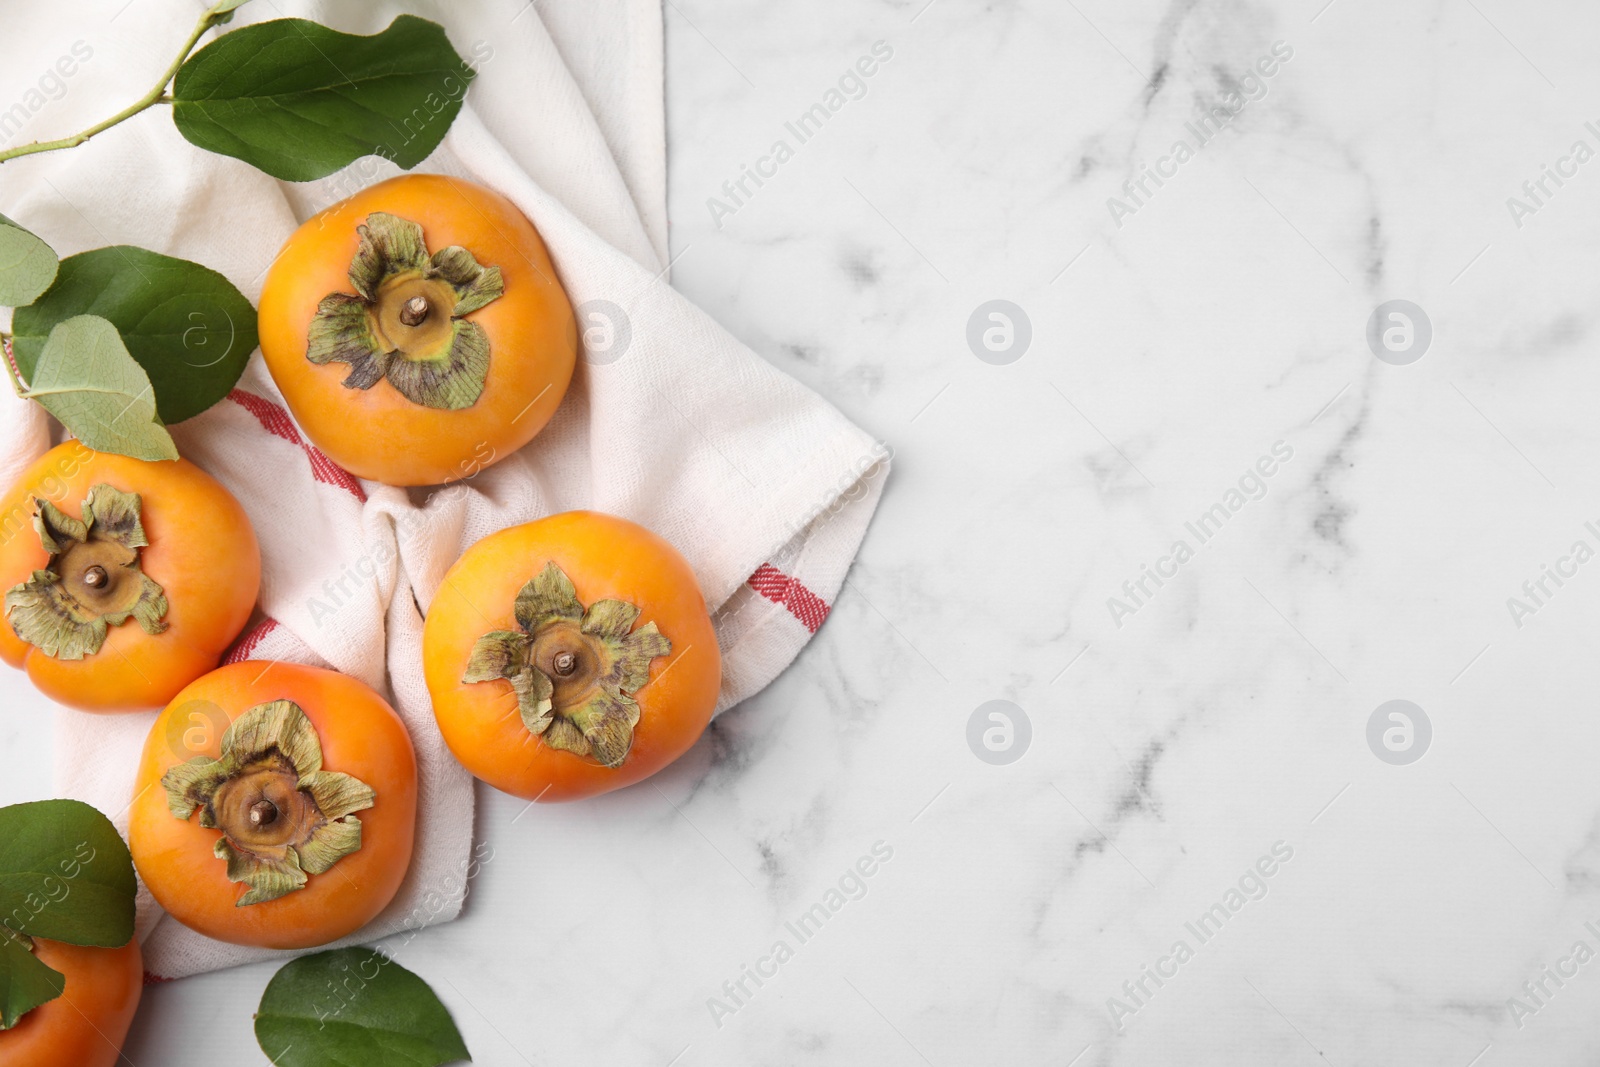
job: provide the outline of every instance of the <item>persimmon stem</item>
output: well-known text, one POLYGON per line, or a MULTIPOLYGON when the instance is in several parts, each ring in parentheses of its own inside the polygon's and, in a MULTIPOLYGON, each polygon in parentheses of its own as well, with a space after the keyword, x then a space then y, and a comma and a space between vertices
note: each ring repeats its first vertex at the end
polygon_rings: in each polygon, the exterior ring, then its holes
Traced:
POLYGON ((231 17, 231 11, 225 12, 217 10, 221 2, 204 12, 160 82, 133 104, 112 116, 71 136, 51 141, 37 141, 0 152, 0 164, 18 157, 76 147, 95 136, 159 103, 170 103, 173 98, 166 91, 182 65, 206 31, 231 17))
POLYGON ((420 325, 428 316, 430 309, 429 303, 425 297, 419 295, 412 297, 403 304, 398 314, 400 321, 405 325, 414 327, 420 325))

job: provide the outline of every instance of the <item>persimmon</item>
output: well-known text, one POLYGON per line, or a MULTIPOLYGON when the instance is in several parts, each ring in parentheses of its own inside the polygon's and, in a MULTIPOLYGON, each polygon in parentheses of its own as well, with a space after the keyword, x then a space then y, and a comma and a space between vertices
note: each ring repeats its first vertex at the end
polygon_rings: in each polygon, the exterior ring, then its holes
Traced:
POLYGON ((374 185, 314 216, 292 234, 267 273, 259 305, 259 333, 265 362, 297 421, 321 450, 357 476, 402 486, 444 483, 467 477, 528 443, 553 416, 570 382, 578 352, 575 316, 539 233, 508 199, 471 182, 440 175, 405 175, 374 185))
POLYGON ((129 816, 129 845, 137 872, 159 904, 175 919, 209 937, 236 944, 284 949, 317 947, 354 932, 379 914, 397 893, 411 861, 416 821, 417 771, 414 749, 402 720, 379 694, 357 680, 330 670, 277 662, 248 661, 224 666, 191 684, 159 715, 146 741, 129 816))
POLYGON ((0 1031, 0 1063, 8 1067, 113 1067, 121 1058, 120 1051, 142 994, 143 971, 140 947, 136 938, 121 948, 82 947, 41 939, 32 939, 35 958, 66 978, 62 994, 24 1014, 11 1029, 0 1031))
POLYGON ((260 549, 246 513, 225 488, 187 460, 150 462, 92 450, 74 439, 49 451, 28 469, 0 502, 0 588, 4 588, 4 624, 0 626, 0 659, 25 670, 35 687, 60 703, 87 711, 118 712, 160 708, 188 683, 212 669, 251 616, 260 583, 260 549))
POLYGON ((562 801, 599 794, 646 779, 694 745, 713 715, 720 687, 720 653, 703 597, 689 563, 666 541, 634 522, 594 512, 576 510, 503 530, 479 541, 448 571, 428 611, 424 632, 425 676, 442 735, 467 770, 503 791, 533 800, 562 801))

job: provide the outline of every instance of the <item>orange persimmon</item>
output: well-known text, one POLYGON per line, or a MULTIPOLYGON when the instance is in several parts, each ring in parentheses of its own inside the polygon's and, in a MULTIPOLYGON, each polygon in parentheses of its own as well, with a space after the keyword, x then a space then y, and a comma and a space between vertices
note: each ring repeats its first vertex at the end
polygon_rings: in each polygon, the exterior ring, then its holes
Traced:
POLYGON ((310 218, 291 236, 267 273, 258 310, 261 348, 270 372, 299 424, 321 450, 355 475, 401 486, 443 483, 469 477, 530 441, 553 416, 571 380, 577 355, 577 327, 572 309, 539 233, 508 199, 480 186, 451 176, 405 175, 374 185, 310 218))
POLYGON ((187 460, 150 462, 92 450, 74 439, 54 448, 32 465, 0 502, 0 588, 6 590, 0 637, 0 659, 25 670, 35 686, 57 702, 88 711, 119 712, 163 707, 181 688, 211 669, 250 618, 260 583, 260 549, 245 511, 223 486, 187 460))
POLYGON ((34 953, 38 960, 65 977, 64 993, 26 1013, 11 1029, 0 1031, 0 1064, 11 1067, 112 1067, 121 1060, 121 1048, 142 995, 143 976, 140 947, 136 938, 121 948, 82 947, 34 938, 34 953))
POLYGON ((413 746, 403 721, 382 697, 362 682, 330 670, 277 662, 249 661, 224 666, 181 691, 154 724, 145 745, 129 816, 129 843, 136 870, 154 897, 173 918, 210 937, 231 943, 285 949, 317 947, 356 931, 384 910, 398 890, 410 865, 416 824, 417 768, 413 746))
POLYGON ((642 780, 675 760, 694 744, 712 717, 720 687, 720 652, 695 572, 669 543, 632 521, 578 510, 503 530, 475 543, 448 572, 428 611, 424 632, 425 677, 443 736, 458 759, 475 775, 504 791, 530 799, 561 801, 599 794, 642 780))

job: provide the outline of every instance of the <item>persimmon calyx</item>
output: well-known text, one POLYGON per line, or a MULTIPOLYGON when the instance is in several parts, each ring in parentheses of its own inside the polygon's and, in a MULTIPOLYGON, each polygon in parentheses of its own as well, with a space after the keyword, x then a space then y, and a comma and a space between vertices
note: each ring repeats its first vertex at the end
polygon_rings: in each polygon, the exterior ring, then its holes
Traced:
POLYGON ((361 822, 354 813, 371 808, 377 799, 373 789, 352 775, 324 770, 321 741, 305 712, 290 700, 279 700, 255 706, 232 723, 222 738, 220 758, 195 757, 170 769, 161 779, 173 817, 186 821, 198 810, 200 826, 223 831, 214 847, 215 856, 226 861, 228 880, 248 886, 235 904, 242 907, 273 900, 307 886, 308 876, 323 874, 361 847, 361 822))
POLYGON ((504 283, 499 266, 481 266, 467 249, 451 245, 429 256, 420 224, 388 213, 374 212, 357 229, 361 240, 348 276, 358 295, 336 292, 322 298, 309 328, 307 357, 313 364, 346 363, 351 367, 343 386, 366 390, 385 379, 406 398, 422 406, 451 410, 469 407, 479 399, 486 381, 490 357, 490 340, 482 325, 464 318, 503 295, 504 283))
POLYGON ((96 484, 81 505, 82 520, 72 518, 49 501, 35 498, 34 529, 50 558, 47 566, 5 593, 4 614, 19 637, 51 657, 76 661, 100 651, 110 627, 134 618, 145 632, 154 635, 164 632, 168 602, 161 586, 142 571, 140 550, 149 544, 141 522, 141 498, 106 484, 96 484))
POLYGON ((468 684, 503 679, 511 683, 525 727, 550 747, 589 757, 610 768, 621 766, 630 751, 641 711, 634 695, 649 682, 652 661, 671 653, 671 643, 652 622, 633 630, 640 611, 634 604, 618 600, 600 600, 585 608, 578 599, 572 581, 553 561, 517 595, 513 611, 521 631, 495 631, 478 638, 461 681, 468 684))

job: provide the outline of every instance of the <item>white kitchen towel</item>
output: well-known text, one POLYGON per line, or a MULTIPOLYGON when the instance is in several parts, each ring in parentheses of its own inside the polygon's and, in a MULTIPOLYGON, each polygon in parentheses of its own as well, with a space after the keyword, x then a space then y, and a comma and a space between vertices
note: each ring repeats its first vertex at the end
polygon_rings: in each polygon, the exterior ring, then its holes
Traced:
MULTIPOLYGON (((725 666, 719 711, 766 686, 796 655, 824 620, 878 502, 889 451, 810 391, 765 363, 666 284, 661 12, 655 0, 460 0, 447 3, 280 0, 246 16, 303 15, 348 32, 374 33, 405 9, 439 21, 480 73, 444 146, 419 169, 468 177, 509 196, 540 229, 575 307, 602 300, 625 310, 628 339, 580 369, 556 418, 532 444, 458 486, 410 491, 357 480, 325 458, 298 431, 258 356, 227 401, 172 430, 182 452, 224 482, 247 508, 263 546, 262 618, 243 636, 229 658, 281 658, 336 667, 387 693, 409 725, 420 758, 421 812, 414 865, 394 905, 350 942, 365 942, 459 914, 473 826, 473 784, 441 743, 420 674, 420 622, 448 566, 474 541, 500 528, 578 506, 620 514, 653 528, 686 554, 715 613, 725 666)), ((79 149, 17 160, 0 167, 0 211, 41 233, 62 255, 122 241, 202 262, 228 275, 253 301, 279 245, 309 213, 396 171, 371 158, 323 181, 291 186, 187 145, 159 110, 105 133, 79 149)), ((149 86, 202 5, 198 0, 127 3, 108 0, 68 31, 40 4, 7 15, 9 35, 44 57, 82 42, 70 91, 30 112, 21 136, 0 126, 10 144, 81 128, 149 86)), ((59 792, 86 800, 124 821, 137 755, 153 715, 95 716, 59 710, 54 751, 59 792)), ((185 929, 141 895, 140 930, 151 975, 170 979, 282 954, 218 944, 185 929)), ((40 409, 7 397, 0 405, 0 476, 11 476, 49 445, 50 428, 40 409)), ((30 76, 0 70, 0 101, 25 92, 30 76)))

